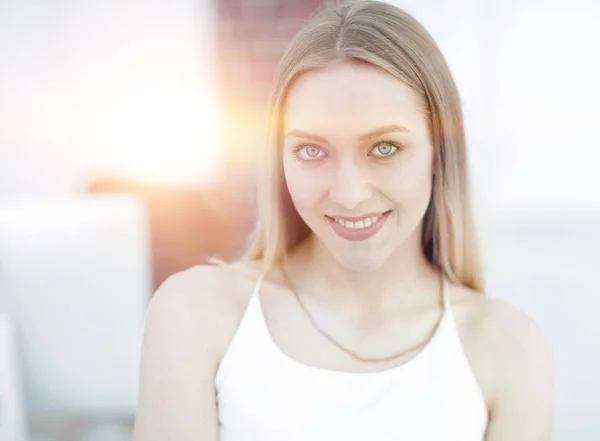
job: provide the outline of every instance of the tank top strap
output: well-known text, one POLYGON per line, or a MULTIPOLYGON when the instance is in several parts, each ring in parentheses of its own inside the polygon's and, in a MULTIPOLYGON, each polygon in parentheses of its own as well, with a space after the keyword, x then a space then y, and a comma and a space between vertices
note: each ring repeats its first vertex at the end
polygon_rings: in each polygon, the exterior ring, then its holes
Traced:
POLYGON ((259 275, 255 284, 254 287, 251 298, 251 301, 255 302, 260 300, 259 299, 260 291, 265 275, 264 273, 259 275))
POLYGON ((449 282, 447 277, 443 272, 442 274, 442 288, 443 304, 445 313, 451 313, 451 306, 449 288, 449 282))
POLYGON ((261 345, 264 345, 266 332, 267 332, 262 313, 260 298, 260 289, 265 275, 260 275, 257 279, 249 299, 236 330, 222 358, 216 373, 215 384, 218 388, 222 385, 231 370, 240 363, 243 365, 245 359, 255 357, 257 352, 260 353, 261 349, 261 345))

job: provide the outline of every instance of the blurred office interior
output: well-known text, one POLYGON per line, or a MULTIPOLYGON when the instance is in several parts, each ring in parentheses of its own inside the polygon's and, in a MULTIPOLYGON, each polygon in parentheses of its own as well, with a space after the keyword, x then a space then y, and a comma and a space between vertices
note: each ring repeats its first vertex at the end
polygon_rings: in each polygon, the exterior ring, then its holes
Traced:
MULTIPOLYGON (((277 63, 294 32, 321 6, 321 0, 174 0, 170 1, 0 0, 0 441, 129 441, 136 403, 139 350, 146 304, 155 290, 169 275, 204 262, 212 255, 230 261, 240 253, 255 221, 255 170, 264 131, 265 107, 277 63)), ((600 37, 600 5, 590 0, 557 1, 513 0, 389 0, 421 20, 435 38, 448 61, 462 97, 477 218, 486 265, 487 294, 510 301, 541 323, 554 344, 557 364, 557 403, 555 441, 594 441, 600 439, 600 381, 596 374, 600 368, 600 280, 596 275, 600 245, 600 193, 598 116, 600 65, 595 55, 600 37)))

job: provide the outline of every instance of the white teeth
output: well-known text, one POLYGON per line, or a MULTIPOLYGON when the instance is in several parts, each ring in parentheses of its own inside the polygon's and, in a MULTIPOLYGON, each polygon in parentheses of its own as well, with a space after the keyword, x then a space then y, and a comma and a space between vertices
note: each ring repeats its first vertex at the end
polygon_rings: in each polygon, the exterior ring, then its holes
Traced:
POLYGON ((349 229, 362 229, 367 228, 371 226, 377 222, 383 215, 378 215, 355 222, 347 221, 340 219, 335 218, 335 221, 341 225, 349 229))

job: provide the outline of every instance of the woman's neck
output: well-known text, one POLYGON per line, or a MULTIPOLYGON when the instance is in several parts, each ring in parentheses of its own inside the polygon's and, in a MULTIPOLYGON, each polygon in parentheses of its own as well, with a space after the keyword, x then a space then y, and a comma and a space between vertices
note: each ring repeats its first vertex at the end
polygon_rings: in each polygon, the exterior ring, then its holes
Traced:
POLYGON ((315 236, 311 235, 290 254, 286 270, 299 294, 334 307, 365 312, 411 307, 430 303, 439 299, 440 273, 427 259, 423 252, 419 235, 415 234, 389 257, 381 267, 371 271, 354 271, 343 266, 315 236))

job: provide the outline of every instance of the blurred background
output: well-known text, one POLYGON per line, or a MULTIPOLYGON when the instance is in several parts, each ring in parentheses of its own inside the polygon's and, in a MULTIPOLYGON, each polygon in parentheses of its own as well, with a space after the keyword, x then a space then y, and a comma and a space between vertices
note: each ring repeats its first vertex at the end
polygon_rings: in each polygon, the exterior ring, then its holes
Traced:
MULTIPOLYGON (((0 441, 130 440, 137 395, 139 351, 146 305, 155 289, 167 276, 216 256, 228 260, 238 255, 254 222, 254 164, 263 129, 264 110, 276 64, 291 36, 320 5, 322 0, 104 0, 0 0, 0 441)), ((600 439, 600 327, 599 230, 600 224, 600 136, 597 129, 600 97, 598 52, 600 7, 595 0, 548 1, 526 0, 391 0, 425 24, 445 54, 463 98, 475 203, 486 264, 488 295, 512 302, 540 322, 554 343, 557 361, 557 405, 555 441, 596 441, 600 439)))

